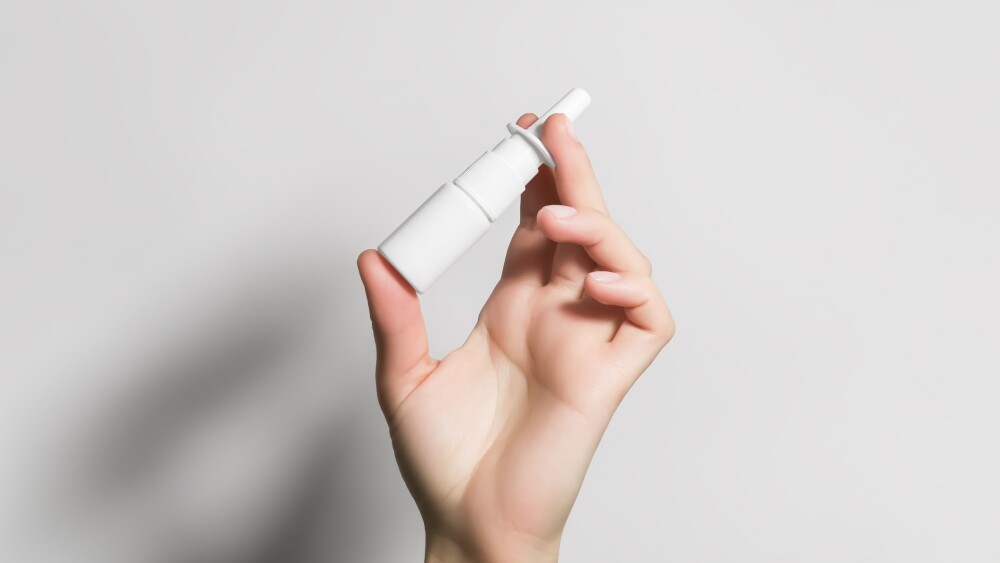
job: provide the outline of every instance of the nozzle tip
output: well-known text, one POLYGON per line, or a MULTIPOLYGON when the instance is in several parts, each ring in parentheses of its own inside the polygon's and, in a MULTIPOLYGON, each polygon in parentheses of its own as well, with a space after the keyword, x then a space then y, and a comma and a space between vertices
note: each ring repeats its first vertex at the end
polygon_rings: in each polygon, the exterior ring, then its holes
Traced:
POLYGON ((582 88, 576 87, 569 92, 552 107, 546 114, 546 116, 556 113, 563 113, 571 120, 576 120, 590 104, 591 98, 589 94, 582 88))
POLYGON ((539 136, 542 125, 550 115, 557 113, 565 114, 572 121, 576 120, 590 104, 591 98, 589 94, 583 89, 578 87, 571 90, 553 106, 546 112, 532 125, 526 130, 533 135, 539 136))

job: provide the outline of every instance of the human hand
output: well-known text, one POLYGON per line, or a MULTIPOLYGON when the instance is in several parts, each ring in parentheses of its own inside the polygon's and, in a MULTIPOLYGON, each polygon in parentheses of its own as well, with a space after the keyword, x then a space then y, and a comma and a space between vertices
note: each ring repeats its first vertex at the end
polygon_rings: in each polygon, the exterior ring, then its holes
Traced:
MULTIPOLYGON (((386 417, 400 470, 426 524, 428 561, 556 561, 562 531, 598 443, 619 402, 674 334, 673 318, 650 277, 652 265, 609 217, 586 151, 572 134, 572 123, 558 113, 544 123, 542 139, 558 166, 553 170, 543 166, 521 197, 521 221, 511 241, 501 277, 465 344, 439 361, 431 357, 417 294, 375 250, 365 251, 357 261, 367 294, 377 348, 376 385, 379 402, 386 417)), ((538 119, 529 113, 517 121, 524 128, 538 119)))

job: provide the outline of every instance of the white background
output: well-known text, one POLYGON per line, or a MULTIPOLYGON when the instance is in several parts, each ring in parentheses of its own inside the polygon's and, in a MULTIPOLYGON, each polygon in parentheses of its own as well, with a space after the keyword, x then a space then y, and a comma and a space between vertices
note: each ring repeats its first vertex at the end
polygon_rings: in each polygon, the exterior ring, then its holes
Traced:
MULTIPOLYGON (((542 111, 574 85, 588 89, 594 103, 576 126, 594 161, 613 216, 648 256, 677 319, 678 335, 621 406, 594 460, 563 540, 565 561, 847 562, 1000 560, 1000 362, 997 358, 1000 216, 997 8, 990 2, 851 1, 847 2, 347 2, 343 1, 3 2, 0 6, 0 524, 5 546, 45 546, 53 560, 148 561, 419 561, 423 539, 420 519, 398 475, 372 388, 373 346, 354 257, 383 238, 424 198, 505 135, 504 124, 526 111, 542 111)), ((495 279, 517 213, 510 213, 422 299, 436 355, 463 341, 495 279)))

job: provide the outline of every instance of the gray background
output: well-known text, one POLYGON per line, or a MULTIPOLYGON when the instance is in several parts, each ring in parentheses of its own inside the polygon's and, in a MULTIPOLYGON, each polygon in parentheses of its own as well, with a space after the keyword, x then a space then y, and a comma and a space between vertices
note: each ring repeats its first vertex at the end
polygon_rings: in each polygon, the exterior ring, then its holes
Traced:
MULTIPOLYGON (((565 561, 995 561, 1000 559, 1000 438, 998 337, 1000 208, 997 10, 991 2, 580 2, 234 2, 3 2, 0 6, 0 520, 4 549, 33 549, 32 561, 418 561, 422 553, 422 525, 397 472, 372 388, 373 344, 354 257, 379 241, 430 193, 503 136, 503 125, 525 111, 541 111, 574 85, 589 89, 594 102, 576 128, 595 162, 612 213, 649 257, 678 322, 678 335, 621 406, 595 458, 563 539, 565 561)), ((516 214, 508 214, 423 300, 435 355, 463 341, 497 275, 516 214)))

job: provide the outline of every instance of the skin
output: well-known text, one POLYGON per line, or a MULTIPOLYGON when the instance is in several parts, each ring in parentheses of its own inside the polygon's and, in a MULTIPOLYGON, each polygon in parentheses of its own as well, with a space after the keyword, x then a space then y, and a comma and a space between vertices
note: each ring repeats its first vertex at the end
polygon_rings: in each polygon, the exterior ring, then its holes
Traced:
MULTIPOLYGON (((650 262, 609 217, 587 154, 564 115, 556 114, 545 122, 541 138, 557 164, 553 171, 543 165, 522 196, 520 224, 511 240, 501 277, 465 344, 442 359, 431 358, 417 294, 375 250, 364 251, 357 262, 367 295, 377 348, 376 386, 401 473, 422 514, 427 536, 426 561, 557 561, 561 534, 596 448, 613 413, 629 389, 674 334, 674 322, 652 279, 650 262)), ((517 123, 525 128, 538 118, 526 113, 517 123)))

